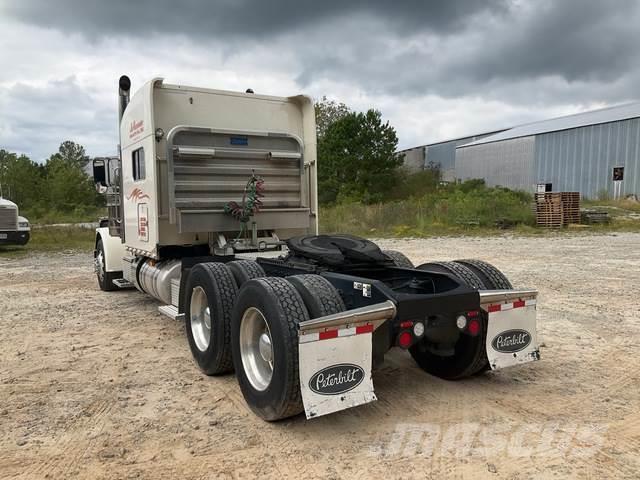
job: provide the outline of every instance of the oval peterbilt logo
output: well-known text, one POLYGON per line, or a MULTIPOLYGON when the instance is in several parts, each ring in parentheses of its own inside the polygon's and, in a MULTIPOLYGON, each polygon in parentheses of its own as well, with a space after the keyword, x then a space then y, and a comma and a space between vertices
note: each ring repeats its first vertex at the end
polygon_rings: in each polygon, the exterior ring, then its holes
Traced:
POLYGON ((497 351, 505 353, 512 353, 520 351, 527 347, 531 341, 531 335, 527 331, 519 329, 514 329, 510 330, 504 331, 494 337, 492 344, 493 348, 497 351))
POLYGON ((335 395, 347 392, 358 386, 364 378, 364 371, 360 366, 353 364, 338 364, 336 365, 328 366, 317 372, 312 376, 309 382, 309 387, 313 392, 323 395, 335 395))

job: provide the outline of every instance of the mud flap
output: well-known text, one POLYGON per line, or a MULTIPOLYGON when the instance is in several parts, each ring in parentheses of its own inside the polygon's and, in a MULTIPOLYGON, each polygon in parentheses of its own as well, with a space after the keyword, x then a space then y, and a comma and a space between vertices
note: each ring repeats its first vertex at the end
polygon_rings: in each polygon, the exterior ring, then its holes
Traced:
POLYGON ((488 313, 488 322, 486 342, 487 355, 491 368, 495 370, 538 360, 540 359, 536 327, 536 298, 525 299, 515 301, 482 305, 488 313))
POLYGON ((299 342, 299 371, 301 390, 306 417, 309 419, 371 402, 376 400, 371 374, 372 364, 372 333, 375 325, 369 324, 320 332, 301 334, 299 342))

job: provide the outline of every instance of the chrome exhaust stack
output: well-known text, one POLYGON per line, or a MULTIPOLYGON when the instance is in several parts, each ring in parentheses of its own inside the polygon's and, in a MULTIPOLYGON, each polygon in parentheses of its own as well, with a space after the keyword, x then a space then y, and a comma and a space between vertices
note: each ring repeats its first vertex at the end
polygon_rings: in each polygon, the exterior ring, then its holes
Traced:
POLYGON ((130 94, 131 82, 128 76, 124 75, 119 78, 119 125, 121 121, 125 110, 129 102, 130 98, 130 94))

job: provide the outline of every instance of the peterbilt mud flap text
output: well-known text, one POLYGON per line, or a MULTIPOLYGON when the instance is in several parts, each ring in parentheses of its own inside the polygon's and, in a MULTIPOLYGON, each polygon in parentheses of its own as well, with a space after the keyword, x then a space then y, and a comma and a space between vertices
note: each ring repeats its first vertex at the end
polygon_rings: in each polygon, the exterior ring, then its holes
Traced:
POLYGON ((540 358, 538 346, 536 327, 536 298, 529 298, 512 301, 488 304, 482 306, 488 314, 488 322, 486 342, 487 355, 491 369, 499 369, 537 360, 540 358))
POLYGON ((311 333, 301 334, 299 342, 299 373, 303 402, 307 418, 312 418, 360 405, 376 400, 371 376, 372 356, 372 333, 375 327, 371 324, 311 333))

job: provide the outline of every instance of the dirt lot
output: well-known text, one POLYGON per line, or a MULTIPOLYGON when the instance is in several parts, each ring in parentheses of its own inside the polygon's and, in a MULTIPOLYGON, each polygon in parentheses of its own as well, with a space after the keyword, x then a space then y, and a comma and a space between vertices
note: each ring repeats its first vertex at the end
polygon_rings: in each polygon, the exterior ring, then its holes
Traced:
POLYGON ((543 342, 541 362, 515 369, 494 372, 460 382, 445 382, 421 372, 405 352, 393 351, 382 368, 373 374, 379 402, 311 421, 302 417, 267 425, 247 409, 233 375, 215 378, 202 376, 192 362, 182 326, 157 313, 157 302, 135 291, 104 293, 97 288, 88 254, 53 254, 20 259, 0 259, 0 478, 44 478, 320 478, 638 478, 640 470, 640 234, 619 234, 607 236, 562 236, 547 238, 475 238, 380 241, 383 246, 404 250, 415 262, 476 256, 492 262, 505 271, 515 285, 539 288, 539 330, 543 342))

